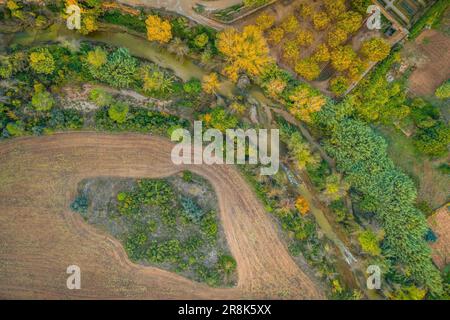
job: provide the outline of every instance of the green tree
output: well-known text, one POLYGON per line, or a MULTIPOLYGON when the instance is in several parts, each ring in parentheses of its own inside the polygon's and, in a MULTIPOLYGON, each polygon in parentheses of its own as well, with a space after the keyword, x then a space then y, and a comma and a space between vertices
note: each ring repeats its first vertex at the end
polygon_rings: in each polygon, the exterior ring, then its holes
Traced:
POLYGON ((193 78, 186 82, 183 86, 183 90, 187 93, 194 96, 200 94, 202 90, 202 84, 200 80, 195 78, 193 78))
POLYGON ((174 79, 171 75, 168 75, 157 66, 155 65, 146 65, 141 68, 141 74, 143 78, 143 88, 145 92, 152 94, 165 94, 169 93, 173 91, 173 87, 174 79))
POLYGON ((287 145, 289 150, 289 154, 290 158, 294 161, 299 169, 302 170, 308 165, 315 165, 319 162, 317 156, 313 154, 308 144, 303 140, 302 136, 297 132, 295 132, 284 138, 287 140, 287 145))
POLYGON ((221 257, 220 255, 218 262, 218 266, 219 270, 225 274, 226 276, 230 276, 235 271, 237 266, 236 262, 233 257, 232 257, 228 255, 222 255, 221 257))
POLYGON ((7 79, 11 77, 13 73, 13 66, 8 57, 0 57, 0 78, 2 78, 7 79))
POLYGON ((119 48, 108 56, 108 61, 94 75, 96 77, 102 81, 112 86, 119 88, 127 88, 132 87, 136 80, 135 78, 138 73, 138 62, 135 58, 131 56, 128 50, 124 48, 119 48))
MULTIPOLYGON (((430 249, 425 239, 425 234, 429 231, 424 215, 415 206, 417 192, 412 180, 397 169, 387 155, 387 145, 385 140, 374 132, 371 128, 358 120, 342 118, 337 121, 326 120, 348 106, 342 105, 336 106, 328 105, 323 111, 327 116, 321 115, 317 117, 318 121, 325 121, 331 135, 326 144, 326 149, 331 156, 335 158, 338 169, 346 175, 346 179, 355 191, 361 195, 361 210, 373 212, 380 220, 385 233, 383 244, 383 252, 398 265, 399 269, 415 283, 426 286, 434 295, 440 296, 443 289, 440 274, 432 262, 430 249)), ((352 100, 347 100, 345 104, 351 104, 352 100)))
POLYGON ((435 95, 440 99, 446 99, 450 98, 450 80, 449 80, 443 84, 436 90, 435 95))
POLYGON ((340 175, 336 173, 329 176, 325 179, 325 188, 323 192, 323 196, 324 196, 326 201, 329 202, 335 201, 345 196, 349 188, 349 186, 347 182, 342 179, 341 175, 340 175))
POLYGON ((49 74, 53 73, 55 69, 55 62, 53 57, 49 50, 46 48, 40 48, 30 54, 29 58, 29 62, 31 67, 36 73, 49 74))
POLYGON ((330 87, 332 92, 339 96, 340 95, 344 94, 347 90, 349 85, 349 81, 346 77, 342 76, 338 76, 331 79, 330 83, 330 87))
POLYGON ((208 44, 209 40, 209 38, 207 34, 205 33, 201 33, 194 38, 193 42, 195 46, 195 47, 199 48, 203 48, 208 44))
POLYGON ((35 92, 32 98, 31 103, 34 108, 35 109, 39 111, 46 111, 50 110, 53 106, 55 102, 52 96, 49 92, 45 91, 35 92))
POLYGON ((432 157, 440 157, 446 155, 448 152, 448 146, 450 142, 450 127, 441 122, 439 122, 436 126, 429 128, 421 129, 415 137, 414 135, 414 143, 418 150, 422 153, 432 157))
POLYGON ((238 123, 238 119, 234 116, 226 112, 224 108, 217 107, 210 113, 211 117, 210 124, 212 127, 221 131, 224 132, 228 129, 235 129, 238 123))
POLYGON ((23 135, 25 132, 25 130, 22 123, 19 121, 14 123, 12 122, 8 123, 6 126, 6 130, 8 131, 11 136, 15 136, 15 137, 23 135))
POLYGON ((109 107, 108 112, 109 117, 114 121, 120 124, 120 123, 124 123, 126 121, 129 110, 129 107, 126 103, 122 102, 115 102, 109 107))

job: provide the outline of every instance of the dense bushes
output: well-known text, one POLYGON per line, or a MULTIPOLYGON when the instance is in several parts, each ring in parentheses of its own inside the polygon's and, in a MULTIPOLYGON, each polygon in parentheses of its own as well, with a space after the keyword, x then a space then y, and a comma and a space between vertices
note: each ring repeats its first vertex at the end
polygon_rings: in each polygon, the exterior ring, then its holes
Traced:
POLYGON ((123 241, 126 252, 133 261, 145 264, 150 264, 173 271, 178 272, 197 281, 203 281, 212 286, 228 286, 234 284, 235 280, 236 261, 229 254, 224 241, 224 234, 219 232, 218 218, 215 211, 210 209, 214 207, 215 196, 210 194, 214 190, 200 177, 193 174, 188 182, 180 176, 175 176, 164 180, 152 179, 143 179, 139 180, 102 178, 98 181, 90 179, 83 182, 79 189, 81 190, 71 206, 72 210, 81 213, 88 222, 102 225, 114 236, 123 241), (103 195, 97 191, 107 189, 111 183, 115 185, 123 186, 118 193, 103 195), (201 191, 194 196, 184 190, 194 188, 201 191), (211 197, 214 201, 202 202, 195 197, 211 197), (92 194, 96 194, 92 201, 88 201, 92 194), (107 208, 107 213, 98 208, 107 208))
POLYGON ((430 249, 425 240, 425 234, 427 230, 426 220, 422 213, 414 207, 416 195, 416 189, 411 179, 397 169, 387 155, 386 149, 387 145, 383 138, 377 135, 372 129, 361 122, 338 114, 341 105, 329 106, 322 112, 329 117, 331 112, 335 114, 330 118, 320 117, 328 129, 329 135, 326 144, 326 149, 336 160, 338 169, 345 174, 354 191, 361 195, 360 207, 367 212, 374 212, 382 224, 386 234, 382 244, 383 252, 393 263, 402 267, 401 272, 408 274, 415 283, 426 286, 432 293, 438 295, 442 293, 442 283, 438 272, 432 263, 430 256, 430 249))
POLYGON ((167 135, 169 130, 174 127, 188 127, 188 121, 177 117, 176 116, 149 111, 144 109, 131 107, 128 112, 126 121, 120 122, 120 123, 112 119, 109 115, 109 108, 102 108, 97 111, 95 115, 95 122, 97 129, 101 130, 116 131, 135 131, 145 133, 152 133, 156 134, 167 135))
POLYGON ((130 55, 127 49, 123 48, 119 48, 108 56, 107 62, 96 69, 93 65, 91 69, 93 77, 114 87, 121 88, 130 88, 135 84, 138 73, 138 61, 130 55))
POLYGON ((124 14, 119 10, 105 10, 100 17, 100 21, 104 22, 123 26, 130 29, 138 32, 145 33, 146 31, 146 26, 144 17, 141 15, 124 14))
POLYGON ((425 13, 414 25, 410 30, 409 37, 412 39, 416 38, 423 30, 427 26, 433 27, 440 23, 440 21, 446 10, 450 4, 447 0, 439 0, 429 8, 425 13))

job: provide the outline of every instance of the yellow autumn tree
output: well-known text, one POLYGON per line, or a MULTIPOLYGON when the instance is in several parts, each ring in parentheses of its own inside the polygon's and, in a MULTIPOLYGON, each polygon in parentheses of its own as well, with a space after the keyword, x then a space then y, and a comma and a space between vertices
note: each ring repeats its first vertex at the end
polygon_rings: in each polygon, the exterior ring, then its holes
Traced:
POLYGON ((55 61, 52 54, 50 52, 47 48, 40 48, 30 54, 29 58, 29 62, 31 67, 36 73, 43 74, 50 74, 54 72, 55 68, 55 61))
POLYGON ((311 122, 311 115, 316 112, 320 111, 322 107, 326 104, 325 98, 318 93, 314 91, 306 85, 299 85, 289 96, 289 100, 291 101, 291 105, 289 108, 290 113, 296 117, 300 120, 307 122, 311 122))
POLYGON ((149 15, 146 21, 147 32, 147 36, 148 40, 153 41, 157 41, 161 43, 168 43, 172 39, 172 35, 171 24, 166 20, 161 19, 158 15, 149 15))
POLYGON ((287 60, 289 62, 295 62, 298 58, 300 54, 300 51, 299 46, 296 41, 292 40, 287 40, 289 41, 286 41, 283 47, 283 58, 287 60))
POLYGON ((297 32, 296 39, 297 43, 301 46, 307 46, 311 45, 314 41, 314 37, 312 32, 308 30, 300 30, 297 32))
POLYGON ((313 24, 316 30, 323 30, 328 26, 330 22, 330 18, 328 16, 326 12, 315 12, 312 18, 313 20, 313 24))
POLYGON ((258 76, 264 68, 271 60, 269 53, 269 49, 261 31, 258 27, 251 25, 244 27, 243 32, 239 32, 235 29, 228 29, 218 34, 217 39, 217 46, 219 51, 226 57, 227 65, 223 70, 223 73, 233 81, 237 81, 241 72, 245 72, 252 76, 258 76))
POLYGON ((314 53, 312 58, 317 62, 328 62, 330 59, 330 53, 328 47, 324 44, 320 44, 322 45, 319 45, 314 53))
POLYGON ((287 86, 287 82, 283 79, 276 78, 271 80, 265 86, 268 93, 272 98, 277 98, 283 91, 286 87, 287 86))
POLYGON ((349 33, 353 33, 355 32, 361 27, 363 18, 362 17, 359 13, 353 11, 349 11, 342 14, 338 17, 337 27, 342 29, 349 33))
POLYGON ((328 15, 331 19, 336 19, 336 18, 347 10, 345 2, 345 0, 324 0, 325 8, 328 15))
POLYGON ((202 87, 205 92, 209 94, 214 94, 217 90, 219 86, 219 82, 218 75, 215 73, 211 73, 211 74, 203 76, 202 87))
POLYGON ((332 51, 330 56, 333 68, 338 71, 341 72, 346 70, 349 69, 354 60, 357 58, 356 54, 353 50, 352 47, 347 45, 348 46, 339 47, 332 51))
POLYGON ((301 4, 299 8, 299 12, 302 18, 303 17, 305 19, 312 16, 314 11, 312 6, 308 4, 301 4))
POLYGON ((373 38, 369 40, 366 40, 363 44, 361 49, 361 53, 369 60, 375 62, 381 61, 382 60, 388 56, 390 51, 390 47, 389 43, 385 40, 381 38, 373 38))
POLYGON ((234 101, 229 107, 232 112, 237 114, 242 115, 244 114, 246 110, 246 106, 244 104, 234 101))
POLYGON ((301 196, 300 196, 296 199, 295 204, 295 206, 302 216, 304 216, 308 213, 310 209, 309 204, 306 199, 301 196))
POLYGON ((299 27, 299 24, 297 18, 293 15, 289 15, 281 24, 281 26, 286 33, 292 33, 296 31, 299 27))
POLYGON ((332 48, 335 48, 342 44, 347 40, 348 36, 347 32, 344 30, 340 28, 335 28, 335 29, 329 32, 327 41, 329 46, 332 48))
POLYGON ((301 60, 296 64, 295 69, 296 73, 307 80, 311 81, 315 79, 319 76, 320 72, 320 69, 318 64, 313 59, 309 58, 301 60))
POLYGON ((284 31, 281 27, 276 27, 269 31, 268 38, 269 41, 274 44, 279 44, 284 37, 285 32, 284 31))
POLYGON ((81 26, 80 33, 86 35, 97 30, 98 30, 97 17, 97 13, 93 12, 92 13, 88 13, 84 15, 81 21, 81 26))
POLYGON ((255 22, 258 27, 263 31, 270 29, 273 25, 275 21, 275 17, 266 13, 262 13, 262 14, 258 16, 255 22))
POLYGON ((347 71, 349 79, 352 81, 356 81, 363 73, 368 67, 368 63, 362 60, 358 57, 356 57, 352 62, 350 66, 347 71))
POLYGON ((86 59, 89 64, 96 68, 98 68, 105 64, 107 61, 107 54, 104 50, 99 47, 98 46, 95 50, 91 51, 88 52, 87 57, 86 59))

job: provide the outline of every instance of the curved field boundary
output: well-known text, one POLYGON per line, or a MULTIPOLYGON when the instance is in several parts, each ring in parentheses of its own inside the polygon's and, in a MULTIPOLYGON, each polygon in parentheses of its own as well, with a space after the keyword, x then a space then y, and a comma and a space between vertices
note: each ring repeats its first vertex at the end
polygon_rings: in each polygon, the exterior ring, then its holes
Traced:
POLYGON ((50 136, 20 138, 0 143, 0 298, 84 298, 201 299, 239 299, 243 298, 276 299, 280 298, 297 299, 322 299, 324 295, 316 284, 295 264, 277 233, 275 225, 238 172, 231 166, 174 166, 170 159, 172 143, 162 138, 133 134, 102 134, 90 132, 61 133, 50 136), (85 223, 80 216, 71 212, 68 208, 76 193, 78 182, 84 178, 100 176, 139 177, 157 178, 171 175, 186 168, 209 179, 218 196, 220 217, 230 249, 238 264, 238 284, 235 288, 218 289, 194 282, 183 277, 157 268, 140 266, 129 261, 121 244, 106 233, 85 223), (81 267, 81 290, 67 290, 66 285, 66 267, 73 264, 81 267))

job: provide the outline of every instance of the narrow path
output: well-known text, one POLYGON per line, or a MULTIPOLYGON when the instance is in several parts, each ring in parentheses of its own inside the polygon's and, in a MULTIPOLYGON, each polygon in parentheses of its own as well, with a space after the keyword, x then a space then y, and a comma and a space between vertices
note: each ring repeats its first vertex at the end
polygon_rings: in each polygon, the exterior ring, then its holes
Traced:
POLYGON ((220 10, 241 2, 240 0, 224 0, 212 1, 190 0, 119 0, 118 2, 134 6, 143 6, 150 7, 172 11, 189 18, 196 22, 210 27, 219 30, 227 27, 227 25, 208 18, 196 12, 193 8, 199 3, 209 10, 220 10))

